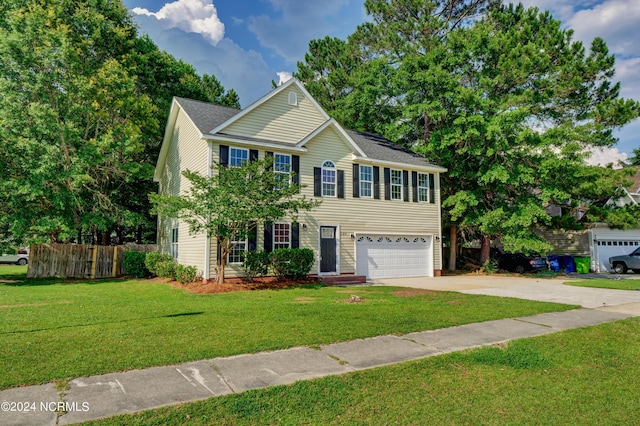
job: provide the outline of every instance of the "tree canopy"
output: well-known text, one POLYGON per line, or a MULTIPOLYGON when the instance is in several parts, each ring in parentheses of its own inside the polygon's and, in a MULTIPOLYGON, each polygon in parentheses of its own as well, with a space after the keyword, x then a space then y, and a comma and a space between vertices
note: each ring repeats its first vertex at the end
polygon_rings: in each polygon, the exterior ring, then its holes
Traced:
POLYGON ((447 222, 455 229, 460 226, 483 234, 483 259, 489 258, 489 238, 499 237, 507 251, 532 250, 544 252, 551 247, 533 231, 537 225, 550 225, 551 219, 544 208, 549 204, 576 205, 611 195, 625 179, 608 169, 586 165, 589 148, 611 146, 616 142, 612 132, 637 117, 640 112, 640 103, 619 98, 620 85, 612 81, 615 72, 614 59, 601 38, 594 39, 589 50, 547 12, 490 1, 454 0, 368 0, 364 4, 373 21, 361 26, 345 41, 327 39, 312 42, 304 63, 299 63, 297 76, 303 80, 312 93, 331 93, 337 99, 328 111, 348 127, 377 132, 412 149, 449 170, 443 177, 443 208, 447 222), (346 80, 337 68, 345 61, 355 67, 346 80), (333 45, 339 47, 334 58, 328 52, 333 45))
POLYGON ((299 211, 309 210, 319 205, 318 201, 309 200, 304 196, 299 196, 299 186, 294 181, 293 171, 290 179, 281 179, 282 174, 273 173, 273 156, 251 161, 237 167, 228 167, 215 162, 211 176, 203 176, 198 173, 187 170, 182 173, 190 185, 185 195, 177 196, 153 193, 150 197, 155 211, 163 218, 179 218, 188 225, 190 234, 206 232, 207 236, 217 240, 219 253, 217 268, 218 282, 224 282, 224 273, 227 256, 239 240, 244 240, 261 225, 286 218, 295 222, 299 211))
POLYGON ((73 0, 44 1, 16 0, 0 2, 0 171, 0 242, 12 237, 19 244, 44 236, 55 242, 75 237, 78 242, 85 235, 101 236, 97 242, 108 243, 110 234, 115 231, 121 241, 127 236, 143 240, 145 233, 155 239, 155 226, 146 197, 138 197, 155 189, 151 179, 171 98, 175 96, 186 96, 238 107, 237 93, 226 92, 214 76, 198 76, 193 67, 159 50, 147 36, 139 36, 131 17, 121 1, 73 0))

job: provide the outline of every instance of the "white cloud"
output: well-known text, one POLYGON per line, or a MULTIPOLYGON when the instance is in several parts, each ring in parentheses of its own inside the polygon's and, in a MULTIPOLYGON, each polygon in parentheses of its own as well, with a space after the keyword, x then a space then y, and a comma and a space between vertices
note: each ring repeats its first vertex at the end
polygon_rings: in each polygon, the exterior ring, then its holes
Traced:
POLYGON ((589 46, 591 41, 596 37, 604 38, 610 50, 614 53, 627 56, 640 54, 640 45, 637 41, 640 36, 640 8, 637 0, 609 0, 590 8, 577 11, 566 23, 571 28, 575 29, 575 37, 589 46))
POLYGON ((208 0, 177 0, 177 1, 165 4, 159 11, 155 13, 143 8, 135 8, 131 11, 137 15, 143 15, 156 18, 162 25, 166 29, 176 28, 186 32, 196 33, 201 35, 211 44, 215 46, 224 36, 224 25, 218 17, 216 7, 208 0))
MULTIPOLYGON (((329 23, 329 18, 334 17, 346 6, 355 0, 335 0, 313 1, 287 0, 268 0, 273 8, 283 14, 278 20, 266 15, 254 16, 249 18, 248 29, 255 34, 262 46, 272 49, 286 60, 291 63, 301 60, 308 48, 308 44, 311 39, 321 38, 337 29, 329 23)), ((355 30, 355 24, 353 28, 349 28, 348 34, 355 30)))
POLYGON ((592 151, 592 155, 585 161, 591 165, 596 165, 605 166, 609 164, 617 165, 621 162, 628 160, 628 155, 623 152, 619 152, 618 148, 597 148, 592 151))
POLYGON ((198 35, 175 28, 166 29, 153 17, 138 14, 135 21, 139 24, 141 32, 147 33, 159 48, 180 59, 194 66, 198 74, 214 74, 227 90, 233 88, 238 93, 242 106, 246 105, 270 91, 272 87, 273 72, 265 62, 261 54, 253 50, 246 50, 227 38, 221 39, 215 47, 198 35))
POLYGON ((278 86, 293 78, 293 77, 291 72, 281 71, 276 73, 279 78, 278 86))

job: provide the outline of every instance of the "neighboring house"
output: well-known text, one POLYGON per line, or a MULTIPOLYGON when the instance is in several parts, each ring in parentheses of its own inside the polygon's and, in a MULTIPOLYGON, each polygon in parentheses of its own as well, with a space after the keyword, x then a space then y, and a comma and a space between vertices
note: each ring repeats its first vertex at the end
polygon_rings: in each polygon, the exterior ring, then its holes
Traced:
MULTIPOLYGON (((292 78, 243 110, 239 110, 183 98, 174 97, 154 178, 161 193, 176 195, 186 193, 189 183, 180 173, 186 169, 208 175, 214 162, 232 166, 251 159, 273 154, 277 169, 291 169, 305 196, 323 200, 320 206, 299 215, 297 223, 285 221, 258 228, 256 239, 241 242, 229 256, 227 277, 241 274, 240 251, 248 249, 272 250, 283 247, 305 247, 313 249, 317 258, 311 273, 324 274, 355 274, 378 278, 439 275, 442 268, 440 196, 440 173, 447 171, 377 135, 344 129, 326 114, 298 80, 292 78)), ((157 240, 163 251, 171 253, 179 263, 197 266, 205 279, 214 278, 217 259, 217 242, 203 234, 190 236, 186 224, 174 219, 160 217, 157 240)))
MULTIPOLYGON (((630 253, 640 246, 640 228, 630 229, 613 229, 605 224, 596 224, 589 230, 591 246, 590 250, 592 269, 598 272, 606 272, 610 270, 608 261, 609 257, 622 255, 630 253)), ((632 185, 623 189, 623 196, 619 198, 608 200, 609 204, 615 204, 619 206, 630 205, 638 205, 640 202, 640 167, 638 167, 632 185)))
MULTIPOLYGON (((608 258, 630 253, 640 246, 640 229, 614 229, 603 223, 594 223, 587 229, 576 231, 569 231, 550 229, 542 229, 537 232, 555 247, 550 254, 566 254, 591 257, 591 264, 590 269, 595 272, 610 272, 608 258)), ((608 200, 605 204, 614 204, 619 206, 640 204, 640 166, 635 176, 633 184, 629 188, 624 188, 622 197, 608 200)), ((560 216, 563 208, 552 205, 547 207, 547 212, 552 216, 560 216)), ((581 219, 587 209, 579 209, 575 219, 581 219)))

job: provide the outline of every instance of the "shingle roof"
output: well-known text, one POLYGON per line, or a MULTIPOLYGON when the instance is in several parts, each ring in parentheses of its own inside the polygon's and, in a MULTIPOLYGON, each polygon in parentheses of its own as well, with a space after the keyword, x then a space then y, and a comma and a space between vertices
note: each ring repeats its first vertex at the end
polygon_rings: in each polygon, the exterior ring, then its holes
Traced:
POLYGON ((378 134, 350 130, 346 129, 346 131, 353 140, 364 153, 368 157, 372 159, 421 166, 437 166, 427 161, 423 158, 403 147, 392 142, 378 134))
MULTIPOLYGON (((394 143, 377 134, 345 129, 347 133, 368 158, 375 160, 387 161, 411 165, 438 167, 405 148, 394 143)), ((208 135, 212 130, 242 111, 240 110, 186 98, 176 97, 177 101, 201 132, 208 135)), ((286 146, 292 146, 288 143, 219 133, 217 134, 247 141, 264 142, 286 146)))
POLYGON ((198 128, 201 133, 206 134, 238 113, 242 110, 218 105, 210 103, 186 98, 176 97, 176 100, 198 128))

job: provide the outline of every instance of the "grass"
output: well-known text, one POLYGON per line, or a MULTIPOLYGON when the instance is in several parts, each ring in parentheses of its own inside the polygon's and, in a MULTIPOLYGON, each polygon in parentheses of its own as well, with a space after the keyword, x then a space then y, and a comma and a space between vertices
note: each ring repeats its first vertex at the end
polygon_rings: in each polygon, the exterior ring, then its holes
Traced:
POLYGON ((6 366, 0 375, 0 389, 110 372, 299 346, 322 344, 387 334, 400 334, 495 319, 530 315, 543 312, 568 310, 574 307, 565 305, 449 292, 419 292, 399 295, 394 287, 365 287, 349 288, 309 286, 290 289, 206 295, 194 294, 149 280, 123 281, 66 282, 58 280, 39 280, 25 281, 23 276, 20 282, 0 284, 0 365, 6 366), (345 303, 351 294, 362 296, 363 303, 345 303))
POLYGON ((0 280, 24 280, 26 276, 28 266, 8 265, 4 265, 4 264, 0 266, 0 280))
POLYGON ((601 288, 609 289, 626 290, 640 290, 640 279, 588 279, 590 280, 572 281, 565 282, 565 284, 569 285, 586 287, 601 288))
POLYGON ((640 346, 637 339, 640 334, 640 318, 628 320, 511 342, 505 345, 487 347, 379 368, 221 397, 129 415, 125 415, 88 423, 92 425, 163 425, 168 424, 215 425, 382 424, 420 425, 425 424, 451 425, 466 424, 498 425, 511 424, 542 425, 605 425, 640 424, 640 382, 636 379, 640 374, 640 346))

